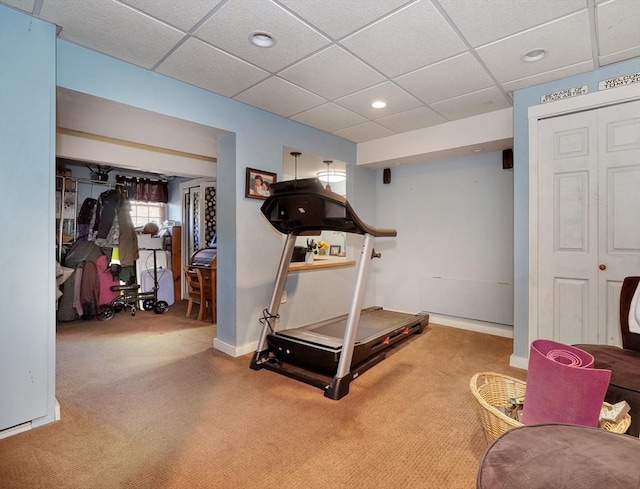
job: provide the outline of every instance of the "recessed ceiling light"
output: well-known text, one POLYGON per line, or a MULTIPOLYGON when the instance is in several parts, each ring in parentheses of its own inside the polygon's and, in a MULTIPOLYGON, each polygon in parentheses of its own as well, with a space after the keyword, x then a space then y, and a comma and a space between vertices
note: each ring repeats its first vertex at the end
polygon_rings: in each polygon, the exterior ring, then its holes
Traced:
POLYGON ((483 149, 481 148, 475 148, 472 150, 474 153, 478 153, 483 151, 483 149))
POLYGON ((524 62, 535 62, 541 60, 547 56, 546 50, 538 48, 540 49, 534 49, 524 54, 520 59, 524 62))
POLYGON ((376 101, 375 101, 370 105, 374 108, 378 109, 385 108, 387 104, 383 101, 380 100, 376 101))
POLYGON ((276 39, 270 34, 266 32, 262 31, 255 31, 249 35, 249 39, 250 43, 258 47, 264 48, 268 48, 273 47, 276 43, 276 39))

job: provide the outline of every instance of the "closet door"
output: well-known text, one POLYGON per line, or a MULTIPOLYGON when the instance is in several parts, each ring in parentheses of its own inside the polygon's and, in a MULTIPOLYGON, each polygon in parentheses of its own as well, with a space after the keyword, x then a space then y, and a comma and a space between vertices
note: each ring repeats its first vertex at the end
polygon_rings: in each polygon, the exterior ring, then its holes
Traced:
POLYGON ((598 289, 597 182, 597 120, 595 112, 589 112, 539 121, 539 166, 540 184, 539 207, 539 336, 567 343, 598 343, 598 331, 597 294, 598 289))
POLYGON ((624 276, 640 273, 640 103, 638 101, 540 121, 538 142, 539 190, 538 337, 549 338, 565 343, 620 343, 618 309, 620 286, 624 276))
POLYGON ((635 101, 598 110, 598 150, 599 172, 598 178, 599 208, 599 324, 604 325, 606 337, 601 337, 601 343, 621 345, 619 321, 619 298, 622 278, 629 275, 640 275, 640 101, 635 101))

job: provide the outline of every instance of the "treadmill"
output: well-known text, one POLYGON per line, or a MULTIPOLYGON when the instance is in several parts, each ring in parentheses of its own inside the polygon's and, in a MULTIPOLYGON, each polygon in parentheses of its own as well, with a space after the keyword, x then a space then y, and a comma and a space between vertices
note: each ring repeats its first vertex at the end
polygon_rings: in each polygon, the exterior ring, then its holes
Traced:
POLYGON ((253 370, 267 369, 322 389, 326 397, 337 400, 348 394, 351 381, 385 358, 387 349, 417 333, 421 333, 428 324, 429 314, 411 314, 385 310, 376 306, 361 310, 370 260, 382 256, 374 251, 373 246, 375 237, 396 237, 397 230, 374 228, 361 221, 345 198, 324 188, 317 178, 274 183, 270 188, 271 194, 262 205, 261 211, 275 229, 287 236, 277 273, 269 308, 264 311, 262 332, 257 349, 252 358, 250 366, 253 370), (274 328, 297 236, 319 235, 322 230, 334 231, 364 235, 363 245, 357 266, 356 281, 349 312, 344 315, 301 327, 278 331, 274 328))

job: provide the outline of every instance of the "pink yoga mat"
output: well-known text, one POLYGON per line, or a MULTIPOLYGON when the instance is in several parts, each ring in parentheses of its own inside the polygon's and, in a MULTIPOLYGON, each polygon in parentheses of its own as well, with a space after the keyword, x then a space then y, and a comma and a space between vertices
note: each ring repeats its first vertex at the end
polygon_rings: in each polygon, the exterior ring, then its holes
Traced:
POLYGON ((526 424, 563 423, 596 427, 598 425, 599 415, 609 383, 611 371, 593 368, 593 356, 581 349, 550 340, 535 340, 531 344, 522 422, 526 424))

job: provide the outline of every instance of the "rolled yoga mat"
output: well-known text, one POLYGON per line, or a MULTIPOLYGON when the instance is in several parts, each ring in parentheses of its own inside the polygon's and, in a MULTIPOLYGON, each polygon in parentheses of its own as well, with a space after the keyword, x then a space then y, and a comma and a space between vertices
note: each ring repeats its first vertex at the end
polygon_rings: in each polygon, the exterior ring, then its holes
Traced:
POLYGON ((611 370, 593 369, 594 357, 582 349, 550 340, 539 339, 531 343, 525 397, 521 422, 526 425, 546 423, 562 423, 598 427, 599 416, 611 376, 611 370))

